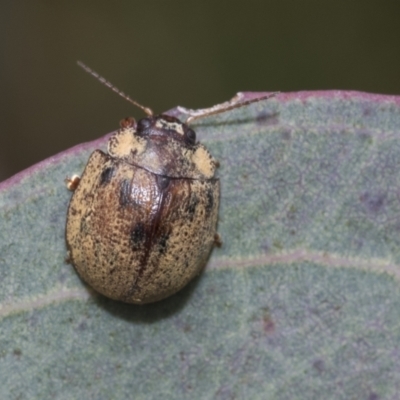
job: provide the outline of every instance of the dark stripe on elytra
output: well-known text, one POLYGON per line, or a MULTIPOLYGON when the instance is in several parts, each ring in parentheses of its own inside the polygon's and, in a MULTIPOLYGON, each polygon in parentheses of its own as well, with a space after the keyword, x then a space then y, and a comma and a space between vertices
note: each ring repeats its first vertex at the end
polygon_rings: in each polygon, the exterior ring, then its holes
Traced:
POLYGON ((100 185, 104 185, 108 184, 111 180, 114 174, 115 169, 112 167, 107 167, 107 168, 103 170, 100 176, 100 185))
POLYGON ((130 240, 133 250, 137 250, 145 241, 147 236, 148 236, 148 232, 146 232, 146 227, 143 223, 139 222, 133 226, 130 232, 130 240))
POLYGON ((131 195, 131 181, 127 179, 121 180, 120 187, 119 202, 122 207, 126 207, 134 202, 131 195))
POLYGON ((205 209, 206 213, 208 214, 212 211, 214 204, 214 195, 212 187, 208 188, 206 192, 207 202, 205 209))
POLYGON ((166 252, 168 239, 169 239, 169 234, 167 233, 160 235, 158 242, 159 247, 159 251, 162 255, 163 254, 166 252))
POLYGON ((199 205, 199 200, 197 196, 194 194, 192 198, 190 200, 189 204, 187 208, 187 212, 189 213, 189 217, 192 222, 198 203, 199 205))

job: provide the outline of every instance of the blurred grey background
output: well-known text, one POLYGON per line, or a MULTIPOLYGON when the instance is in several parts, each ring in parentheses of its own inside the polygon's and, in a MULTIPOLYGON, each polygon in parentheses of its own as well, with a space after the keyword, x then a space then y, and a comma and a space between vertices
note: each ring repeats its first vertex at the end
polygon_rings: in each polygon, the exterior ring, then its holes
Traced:
POLYGON ((173 0, 166 1, 134 0, 99 2, 94 1, 2 0, 0 8, 1 83, 0 152, 0 180, 52 155, 79 143, 92 140, 117 128, 120 119, 129 115, 140 118, 143 114, 76 66, 76 60, 82 60, 138 101, 159 113, 178 105, 194 108, 205 107, 227 100, 238 91, 283 91, 343 89, 400 95, 400 1, 261 1, 249 0, 245 2, 173 0))

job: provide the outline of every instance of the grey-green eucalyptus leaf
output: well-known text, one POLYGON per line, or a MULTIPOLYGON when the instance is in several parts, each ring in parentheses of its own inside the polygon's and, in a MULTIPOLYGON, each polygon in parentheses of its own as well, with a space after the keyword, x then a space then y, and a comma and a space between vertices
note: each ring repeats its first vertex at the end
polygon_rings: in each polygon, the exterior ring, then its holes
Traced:
POLYGON ((96 148, 104 149, 108 136, 57 155, 0 184, 0 399, 371 399, 395 399, 400 390, 400 97, 332 91, 281 94, 272 99, 196 122, 197 136, 221 163, 219 173, 222 189, 219 229, 224 245, 215 249, 203 274, 178 294, 161 302, 144 306, 129 305, 109 300, 93 292, 82 283, 71 266, 65 262, 66 252, 64 235, 67 206, 71 195, 63 183, 66 177, 82 171, 89 155, 96 148))

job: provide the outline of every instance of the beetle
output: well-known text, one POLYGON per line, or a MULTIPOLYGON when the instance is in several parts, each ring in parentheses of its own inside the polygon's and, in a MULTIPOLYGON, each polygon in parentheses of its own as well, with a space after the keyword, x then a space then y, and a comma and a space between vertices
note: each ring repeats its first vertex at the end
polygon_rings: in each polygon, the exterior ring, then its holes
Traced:
POLYGON ((68 209, 66 227, 66 240, 69 259, 82 279, 98 292, 112 299, 139 304, 151 303, 165 298, 177 292, 202 271, 213 247, 221 243, 216 230, 220 197, 220 181, 215 175, 218 164, 204 145, 196 141, 196 132, 188 125, 198 118, 222 112, 270 97, 272 94, 243 102, 240 94, 228 102, 206 109, 196 110, 179 109, 190 116, 185 123, 175 117, 166 114, 154 115, 152 110, 137 103, 83 63, 77 62, 80 66, 127 100, 143 110, 148 115, 136 122, 133 118, 122 119, 120 129, 109 138, 106 153, 98 149, 92 153, 81 177, 75 176, 67 180, 67 186, 73 192, 68 209))

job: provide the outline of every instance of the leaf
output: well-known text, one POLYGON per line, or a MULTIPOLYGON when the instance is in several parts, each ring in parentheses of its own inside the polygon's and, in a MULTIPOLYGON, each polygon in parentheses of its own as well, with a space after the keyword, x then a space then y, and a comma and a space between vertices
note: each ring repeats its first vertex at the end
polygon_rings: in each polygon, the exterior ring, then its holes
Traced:
POLYGON ((395 398, 400 390, 400 173, 400 97, 333 91, 287 94, 197 122, 196 133, 219 161, 222 190, 219 230, 225 245, 215 250, 203 275, 179 293, 164 301, 146 306, 127 305, 96 295, 79 280, 72 266, 65 263, 64 226, 70 194, 63 183, 66 176, 81 172, 90 153, 96 148, 104 148, 108 136, 57 155, 0 184, 0 399, 38 398, 77 399, 188 399, 266 399, 372 399, 395 398))

